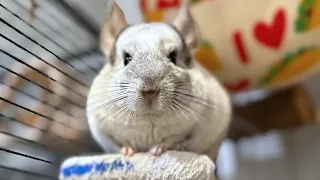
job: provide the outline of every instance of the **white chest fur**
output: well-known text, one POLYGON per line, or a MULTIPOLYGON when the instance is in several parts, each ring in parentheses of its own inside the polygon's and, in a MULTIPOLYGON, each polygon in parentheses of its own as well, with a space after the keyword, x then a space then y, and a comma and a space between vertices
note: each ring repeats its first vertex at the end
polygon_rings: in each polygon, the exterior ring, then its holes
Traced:
POLYGON ((106 136, 110 136, 113 140, 123 146, 130 146, 138 150, 142 151, 146 151, 156 144, 160 144, 162 143, 166 144, 169 148, 175 144, 180 142, 184 140, 189 134, 194 124, 192 121, 188 121, 180 117, 173 117, 169 119, 165 117, 158 117, 150 116, 148 117, 138 118, 131 121, 127 124, 120 123, 115 121, 110 121, 106 120, 102 121, 98 124, 98 128, 101 133, 106 136), (172 118, 175 118, 174 121, 172 118))

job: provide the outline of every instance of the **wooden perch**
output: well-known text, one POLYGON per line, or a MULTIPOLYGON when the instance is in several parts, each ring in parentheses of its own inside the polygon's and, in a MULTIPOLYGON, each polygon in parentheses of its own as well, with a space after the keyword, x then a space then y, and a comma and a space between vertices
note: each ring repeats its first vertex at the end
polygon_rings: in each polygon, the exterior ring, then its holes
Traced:
MULTIPOLYGON (((242 136, 245 136, 257 134, 259 131, 264 132, 273 129, 289 129, 294 128, 311 123, 315 123, 316 119, 315 117, 316 111, 313 103, 311 98, 309 94, 304 87, 300 86, 296 86, 289 89, 281 91, 274 93, 262 100, 257 102, 252 103, 242 107, 235 107, 233 112, 253 126, 251 127, 243 128, 241 132, 240 130, 231 126, 230 131, 230 138, 238 138, 242 136), (256 128, 252 131, 252 127, 256 128)), ((232 124, 236 124, 237 119, 236 118, 232 124)), ((238 124, 242 124, 239 121, 238 124)))

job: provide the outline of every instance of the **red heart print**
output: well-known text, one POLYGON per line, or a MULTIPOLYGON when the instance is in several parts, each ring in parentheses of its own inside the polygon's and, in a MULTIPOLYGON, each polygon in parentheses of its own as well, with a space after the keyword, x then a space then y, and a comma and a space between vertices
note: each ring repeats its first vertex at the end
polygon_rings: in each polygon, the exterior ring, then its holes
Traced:
POLYGON ((239 54, 241 62, 244 64, 247 64, 249 61, 248 56, 245 45, 244 45, 242 33, 240 31, 236 31, 233 35, 233 40, 236 47, 237 53, 239 54))
POLYGON ((267 24, 263 22, 258 22, 255 27, 254 30, 254 34, 257 40, 261 43, 271 48, 276 48, 280 47, 284 37, 284 33, 286 28, 286 15, 284 9, 279 9, 275 15, 272 24, 267 24))
POLYGON ((177 8, 179 7, 181 3, 180 0, 158 0, 157 8, 158 7, 160 9, 173 8, 177 8))
POLYGON ((241 80, 238 82, 234 84, 227 84, 223 85, 230 91, 233 92, 237 92, 245 90, 249 88, 250 83, 249 79, 244 79, 242 80, 241 80))

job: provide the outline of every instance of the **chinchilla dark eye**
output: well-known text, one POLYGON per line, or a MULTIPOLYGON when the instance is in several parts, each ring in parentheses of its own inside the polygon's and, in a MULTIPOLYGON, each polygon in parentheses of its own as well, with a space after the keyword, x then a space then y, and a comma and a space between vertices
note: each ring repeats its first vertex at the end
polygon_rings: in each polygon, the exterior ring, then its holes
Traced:
POLYGON ((124 52, 123 56, 124 60, 124 65, 126 66, 132 59, 131 55, 129 53, 125 52, 124 52))
POLYGON ((168 56, 168 60, 169 58, 171 62, 175 64, 176 64, 176 59, 177 53, 175 50, 171 52, 170 53, 168 56))

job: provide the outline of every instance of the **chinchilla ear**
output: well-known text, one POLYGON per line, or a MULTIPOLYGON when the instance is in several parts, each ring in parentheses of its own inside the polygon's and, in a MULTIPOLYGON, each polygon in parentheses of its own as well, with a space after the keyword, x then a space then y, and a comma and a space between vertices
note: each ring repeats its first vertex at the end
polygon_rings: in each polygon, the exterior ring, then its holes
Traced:
POLYGON ((190 14, 189 8, 187 4, 184 4, 180 9, 177 15, 173 21, 172 24, 180 33, 184 39, 185 42, 189 49, 193 49, 197 47, 199 43, 199 39, 198 28, 195 22, 192 17, 191 12, 190 14))
POLYGON ((100 45, 102 49, 102 50, 106 57, 110 58, 112 49, 114 45, 115 41, 121 30, 128 26, 127 22, 126 22, 124 14, 117 4, 115 3, 117 2, 113 2, 111 11, 110 15, 104 23, 101 30, 100 37, 100 45))

